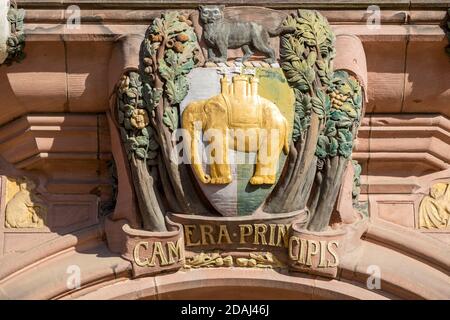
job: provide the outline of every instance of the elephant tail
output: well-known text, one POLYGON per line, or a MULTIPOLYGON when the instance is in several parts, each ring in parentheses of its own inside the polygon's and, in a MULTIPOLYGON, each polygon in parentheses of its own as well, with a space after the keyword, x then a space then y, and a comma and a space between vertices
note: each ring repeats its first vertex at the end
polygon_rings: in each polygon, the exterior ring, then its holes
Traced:
POLYGON ((289 145, 289 141, 288 132, 289 132, 288 127, 288 123, 286 119, 284 119, 285 131, 284 137, 283 150, 286 155, 288 155, 290 147, 289 145))

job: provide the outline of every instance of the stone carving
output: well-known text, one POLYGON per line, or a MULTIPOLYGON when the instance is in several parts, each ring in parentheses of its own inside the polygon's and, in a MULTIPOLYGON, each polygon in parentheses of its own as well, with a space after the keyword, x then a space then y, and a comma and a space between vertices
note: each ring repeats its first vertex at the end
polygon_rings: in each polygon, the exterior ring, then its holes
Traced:
POLYGON ((196 64, 196 53, 199 49, 191 20, 175 11, 164 13, 160 18, 156 18, 148 29, 141 48, 141 61, 140 70, 131 71, 124 75, 117 87, 117 101, 116 118, 120 129, 121 137, 128 155, 134 185, 144 229, 151 231, 167 231, 164 219, 164 213, 170 210, 175 212, 202 213, 207 212, 194 187, 186 167, 177 165, 170 160, 174 146, 171 135, 173 131, 179 127, 179 115, 178 106, 188 91, 186 76, 196 64))
POLYGON ((450 184, 446 183, 435 183, 430 190, 429 196, 425 196, 422 200, 420 204, 419 211, 419 228, 434 229, 443 229, 449 227, 450 215, 450 184))
POLYGON ((10 6, 10 5, 9 1, 4 1, 0 2, 0 64, 4 62, 8 56, 7 48, 7 41, 10 35, 10 24, 8 20, 8 13, 10 6))
POLYGON ((24 9, 17 9, 17 4, 13 1, 11 2, 12 6, 10 6, 10 1, 2 1, 0 5, 0 64, 3 63, 9 65, 15 62, 20 62, 25 56, 23 51, 25 43, 24 23, 23 25, 25 13, 24 9))
MULTIPOLYGON (((355 78, 343 71, 334 71, 331 64, 335 54, 334 44, 335 38, 325 18, 315 11, 299 10, 297 14, 287 17, 279 29, 281 36, 280 74, 270 68, 259 67, 247 70, 252 76, 245 74, 233 75, 231 87, 225 77, 216 79, 219 89, 187 103, 180 122, 180 106, 189 91, 190 78, 213 71, 217 75, 215 68, 200 72, 197 57, 200 47, 190 17, 173 11, 167 12, 152 22, 142 44, 140 69, 126 73, 117 87, 117 120, 128 157, 144 229, 152 231, 167 231, 164 219, 166 212, 177 212, 200 215, 209 215, 218 213, 211 206, 215 196, 220 197, 220 189, 234 184, 226 150, 231 144, 225 132, 230 129, 276 129, 280 132, 278 142, 272 147, 266 146, 273 161, 263 165, 257 159, 255 168, 244 184, 241 176, 235 188, 244 203, 238 201, 227 203, 226 214, 215 207, 222 215, 252 214, 258 210, 270 213, 286 213, 309 209, 308 230, 321 231, 328 227, 345 169, 351 158, 353 143, 361 120, 362 108, 362 90, 355 78), (208 129, 220 130, 223 142, 219 143, 222 154, 218 156, 221 161, 214 163, 209 174, 198 157, 198 140, 202 132, 208 129), (180 141, 186 144, 185 138, 176 136, 181 124, 190 134, 191 139, 187 149, 195 174, 200 179, 200 187, 192 176, 190 165, 172 160, 179 152, 180 141), (274 92, 284 82, 289 92, 281 97, 274 92), (289 106, 284 112, 279 105, 279 101, 289 106), (203 185, 215 185, 213 190, 205 190, 203 185), (267 79, 276 79, 276 86, 267 79), (264 81, 264 90, 259 89, 264 81), (280 150, 288 154, 286 158, 280 150), (290 95, 293 100, 286 99, 290 95)), ((211 28, 219 26, 229 28, 233 25, 224 21, 221 7, 204 5, 201 9, 205 35, 210 34, 211 28)), ((242 28, 256 28, 255 24, 243 23, 242 28)), ((251 39, 263 36, 262 26, 259 33, 252 35, 251 39)), ((249 170, 238 167, 237 171, 245 175, 249 170)), ((246 146, 242 149, 247 153, 251 149, 246 146)), ((238 147, 234 140, 231 149, 238 147)))
POLYGON ((229 267, 233 266, 233 259, 230 255, 222 257, 220 253, 214 252, 216 253, 203 253, 203 252, 190 259, 186 259, 185 268, 192 268, 209 267, 207 268, 214 267, 229 267))
POLYGON ((223 13, 224 5, 206 5, 200 7, 200 18, 203 24, 204 30, 204 38, 208 46, 208 60, 212 62, 218 63, 227 61, 227 48, 242 48, 244 55, 238 61, 244 62, 250 58, 253 54, 252 48, 258 50, 269 57, 264 60, 271 64, 275 62, 275 52, 269 43, 269 36, 278 36, 284 33, 294 31, 294 29, 288 26, 282 26, 274 30, 267 30, 262 26, 254 22, 244 22, 226 21, 223 13), (218 50, 219 55, 216 54, 215 50, 218 50))
POLYGON ((281 51, 282 67, 290 84, 293 88, 296 96, 293 142, 288 161, 289 170, 283 180, 278 184, 266 206, 268 212, 288 212, 303 209, 307 204, 311 214, 311 218, 308 229, 319 231, 327 227, 336 199, 344 170, 350 157, 354 138, 360 122, 362 103, 362 94, 360 84, 345 72, 332 70, 332 61, 335 55, 334 43, 335 37, 325 19, 315 11, 299 10, 298 14, 287 18, 283 25, 295 28, 296 33, 284 35, 281 40, 281 51))
POLYGON ((250 253, 248 258, 236 258, 236 262, 237 266, 241 267, 260 268, 268 268, 268 269, 285 267, 285 265, 278 260, 271 252, 267 252, 262 254, 254 253, 250 253))
POLYGON ((194 268, 199 268, 204 267, 208 268, 215 267, 233 267, 233 266, 245 268, 282 268, 286 266, 278 260, 273 254, 269 252, 263 253, 249 253, 248 258, 242 257, 234 257, 230 255, 223 255, 217 252, 211 253, 207 253, 201 252, 201 253, 191 258, 186 260, 185 268, 189 269, 194 268))
POLYGON ((5 219, 5 226, 8 228, 41 228, 44 226, 47 212, 47 207, 43 199, 37 195, 35 190, 36 186, 33 181, 25 177, 16 180, 14 179, 8 178, 7 185, 7 195, 6 199, 7 201, 5 219))
POLYGON ((182 126, 190 133, 191 139, 190 151, 191 155, 191 162, 195 173, 202 183, 221 184, 229 184, 232 179, 228 154, 228 148, 246 152, 253 151, 258 152, 254 175, 250 180, 252 185, 269 184, 275 184, 279 155, 282 149, 287 154, 289 150, 288 139, 288 123, 276 105, 270 101, 258 95, 258 78, 238 75, 233 77, 231 86, 225 76, 221 81, 221 94, 206 100, 193 102, 187 106, 183 113, 182 126), (214 136, 221 144, 220 148, 216 148, 216 159, 211 160, 211 176, 205 173, 198 155, 198 147, 200 132, 210 130, 216 132, 214 136), (245 143, 245 138, 256 142, 252 147, 250 142, 245 143), (236 130, 234 136, 229 133, 229 129, 236 130), (235 139, 243 143, 235 143, 235 139))

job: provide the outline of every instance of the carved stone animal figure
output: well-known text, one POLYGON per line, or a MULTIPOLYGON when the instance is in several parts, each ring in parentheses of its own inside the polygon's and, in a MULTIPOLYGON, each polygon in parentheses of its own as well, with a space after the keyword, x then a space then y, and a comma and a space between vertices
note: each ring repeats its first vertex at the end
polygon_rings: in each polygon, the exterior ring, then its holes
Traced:
POLYGON ((34 228, 43 227, 44 223, 44 219, 47 209, 45 205, 40 198, 33 193, 36 186, 30 179, 23 179, 20 183, 18 192, 11 198, 6 207, 6 219, 5 223, 7 228, 34 228))
POLYGON ((288 123, 276 105, 270 101, 258 95, 258 79, 254 78, 250 80, 245 76, 238 75, 233 78, 233 83, 229 86, 226 77, 221 80, 222 93, 209 99, 193 102, 187 106, 182 115, 182 127, 188 131, 190 136, 190 143, 189 147, 191 164, 196 175, 202 183, 227 184, 232 180, 228 151, 230 149, 247 152, 257 152, 255 172, 249 182, 254 185, 269 184, 275 184, 279 157, 281 149, 287 154, 289 150, 288 137, 288 123), (210 175, 204 172, 199 155, 198 145, 202 131, 214 145, 210 155, 215 159, 210 162, 210 175))
POLYGON ((8 56, 7 47, 7 41, 10 35, 10 22, 9 22, 7 17, 10 6, 10 1, 8 0, 6 1, 2 0, 4 1, 0 1, 0 64, 4 62, 8 56))
POLYGON ((227 49, 243 48, 244 56, 236 60, 244 62, 250 58, 253 54, 252 48, 264 53, 268 58, 264 60, 270 64, 275 62, 275 51, 270 45, 269 40, 270 36, 278 36, 282 34, 295 31, 292 28, 281 26, 275 30, 267 30, 259 24, 254 22, 245 22, 229 21, 225 20, 223 11, 224 5, 206 5, 200 7, 200 18, 203 24, 204 31, 203 36, 208 46, 208 60, 212 62, 218 63, 227 61, 227 49), (218 56, 214 50, 218 50, 218 56))

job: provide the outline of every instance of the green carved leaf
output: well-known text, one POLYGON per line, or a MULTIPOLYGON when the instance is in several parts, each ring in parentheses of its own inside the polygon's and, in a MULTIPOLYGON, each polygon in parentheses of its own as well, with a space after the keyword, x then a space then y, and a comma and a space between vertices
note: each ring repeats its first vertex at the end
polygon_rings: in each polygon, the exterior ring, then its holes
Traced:
POLYGON ((139 144, 135 138, 134 137, 130 137, 129 139, 128 137, 127 144, 127 149, 131 151, 135 151, 136 150, 139 148, 139 144))
POLYGON ((333 157, 337 155, 339 144, 336 138, 332 137, 330 137, 330 142, 327 149, 328 156, 333 157))
POLYGON ((351 132, 347 129, 339 129, 338 132, 338 140, 343 143, 346 142, 352 142, 353 140, 353 136, 351 132))
POLYGON ((328 137, 322 135, 318 137, 318 140, 315 154, 318 158, 323 159, 327 157, 327 145, 329 144, 329 140, 328 137))
POLYGON ((147 153, 145 149, 143 148, 137 148, 134 152, 138 159, 144 160, 146 157, 147 153))
POLYGON ((159 65, 158 69, 161 75, 166 81, 170 81, 174 79, 175 77, 175 70, 166 64, 166 62, 162 59, 159 60, 159 65))
POLYGON ((169 66, 173 67, 177 65, 178 63, 178 55, 171 49, 170 49, 166 51, 166 54, 165 61, 168 65, 169 66))
POLYGON ((335 124, 336 126, 336 122, 332 121, 327 121, 326 126, 324 133, 327 136, 335 136, 337 134, 337 130, 335 124))
POLYGON ((317 59, 317 53, 315 51, 311 51, 307 58, 307 63, 311 68, 314 65, 317 59))
POLYGON ((331 103, 329 98, 327 94, 325 94, 322 90, 318 89, 317 91, 316 89, 316 97, 312 97, 311 102, 313 107, 313 111, 318 115, 320 119, 323 119, 328 112, 330 108, 331 103))
POLYGON ((145 148, 149 144, 149 140, 148 137, 144 136, 137 136, 136 139, 136 141, 139 146, 139 147, 143 147, 145 148))
POLYGON ((176 104, 178 104, 184 99, 187 94, 189 87, 186 77, 178 77, 174 81, 170 81, 166 82, 166 93, 168 97, 171 104, 171 105, 176 104))
POLYGON ((353 105, 354 104, 348 103, 350 102, 345 102, 341 107, 341 108, 348 116, 349 117, 355 119, 358 115, 353 105))
POLYGON ((178 109, 175 107, 169 107, 164 111, 163 118, 163 123, 168 127, 170 131, 173 131, 178 128, 178 109))
POLYGON ((194 67, 195 65, 193 59, 189 59, 191 60, 188 60, 184 63, 180 65, 176 68, 176 75, 185 75, 189 73, 194 67))

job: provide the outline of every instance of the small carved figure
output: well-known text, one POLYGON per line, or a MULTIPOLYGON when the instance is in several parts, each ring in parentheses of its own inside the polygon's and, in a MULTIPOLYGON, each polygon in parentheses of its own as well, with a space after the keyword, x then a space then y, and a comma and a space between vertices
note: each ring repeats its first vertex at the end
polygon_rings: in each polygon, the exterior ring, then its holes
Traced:
POLYGON ((289 150, 288 137, 288 123, 276 105, 270 101, 258 95, 258 79, 253 77, 249 80, 246 76, 238 75, 233 77, 233 81, 230 86, 225 76, 221 81, 222 93, 209 99, 193 102, 187 106, 182 115, 182 126, 189 132, 191 139, 190 149, 192 166, 196 175, 202 183, 221 184, 228 184, 232 181, 228 152, 229 148, 245 152, 257 152, 256 168, 253 176, 250 181, 251 185, 275 184, 279 156, 282 150, 287 154, 289 150), (207 134, 214 131, 217 135, 213 137, 217 147, 215 151, 215 158, 211 166, 211 175, 205 174, 198 156, 198 141, 202 130, 207 134), (231 136, 228 129, 234 129, 244 135, 243 139, 239 139, 239 135, 231 136), (240 140, 245 140, 245 143, 239 143, 240 140), (257 141, 253 144, 248 141, 257 141))
POLYGON ((40 228, 44 226, 44 221, 47 212, 47 208, 42 199, 35 194, 34 190, 36 187, 35 183, 31 180, 26 178, 19 179, 19 191, 12 196, 11 200, 7 203, 5 224, 7 228, 40 228))
POLYGON ((10 29, 10 23, 8 19, 8 13, 10 6, 10 5, 9 1, 0 1, 0 64, 3 63, 8 56, 8 50, 7 41, 10 35, 11 30, 10 29))
POLYGON ((244 55, 242 58, 238 58, 237 61, 244 62, 250 58, 253 54, 253 48, 269 57, 264 60, 271 64, 275 62, 275 50, 269 45, 269 36, 278 36, 285 33, 293 32, 293 28, 281 26, 274 30, 267 30, 259 24, 254 22, 248 22, 226 21, 223 14, 224 5, 206 5, 200 7, 200 18, 203 24, 204 30, 203 36, 208 46, 208 60, 212 62, 218 63, 227 61, 227 49, 242 48, 244 55), (217 49, 220 55, 217 56, 213 49, 217 49))
POLYGON ((450 184, 442 183, 436 183, 430 190, 430 195, 423 198, 420 204, 419 211, 419 227, 422 228, 433 229, 431 228, 441 229, 449 227, 450 215, 450 184))

